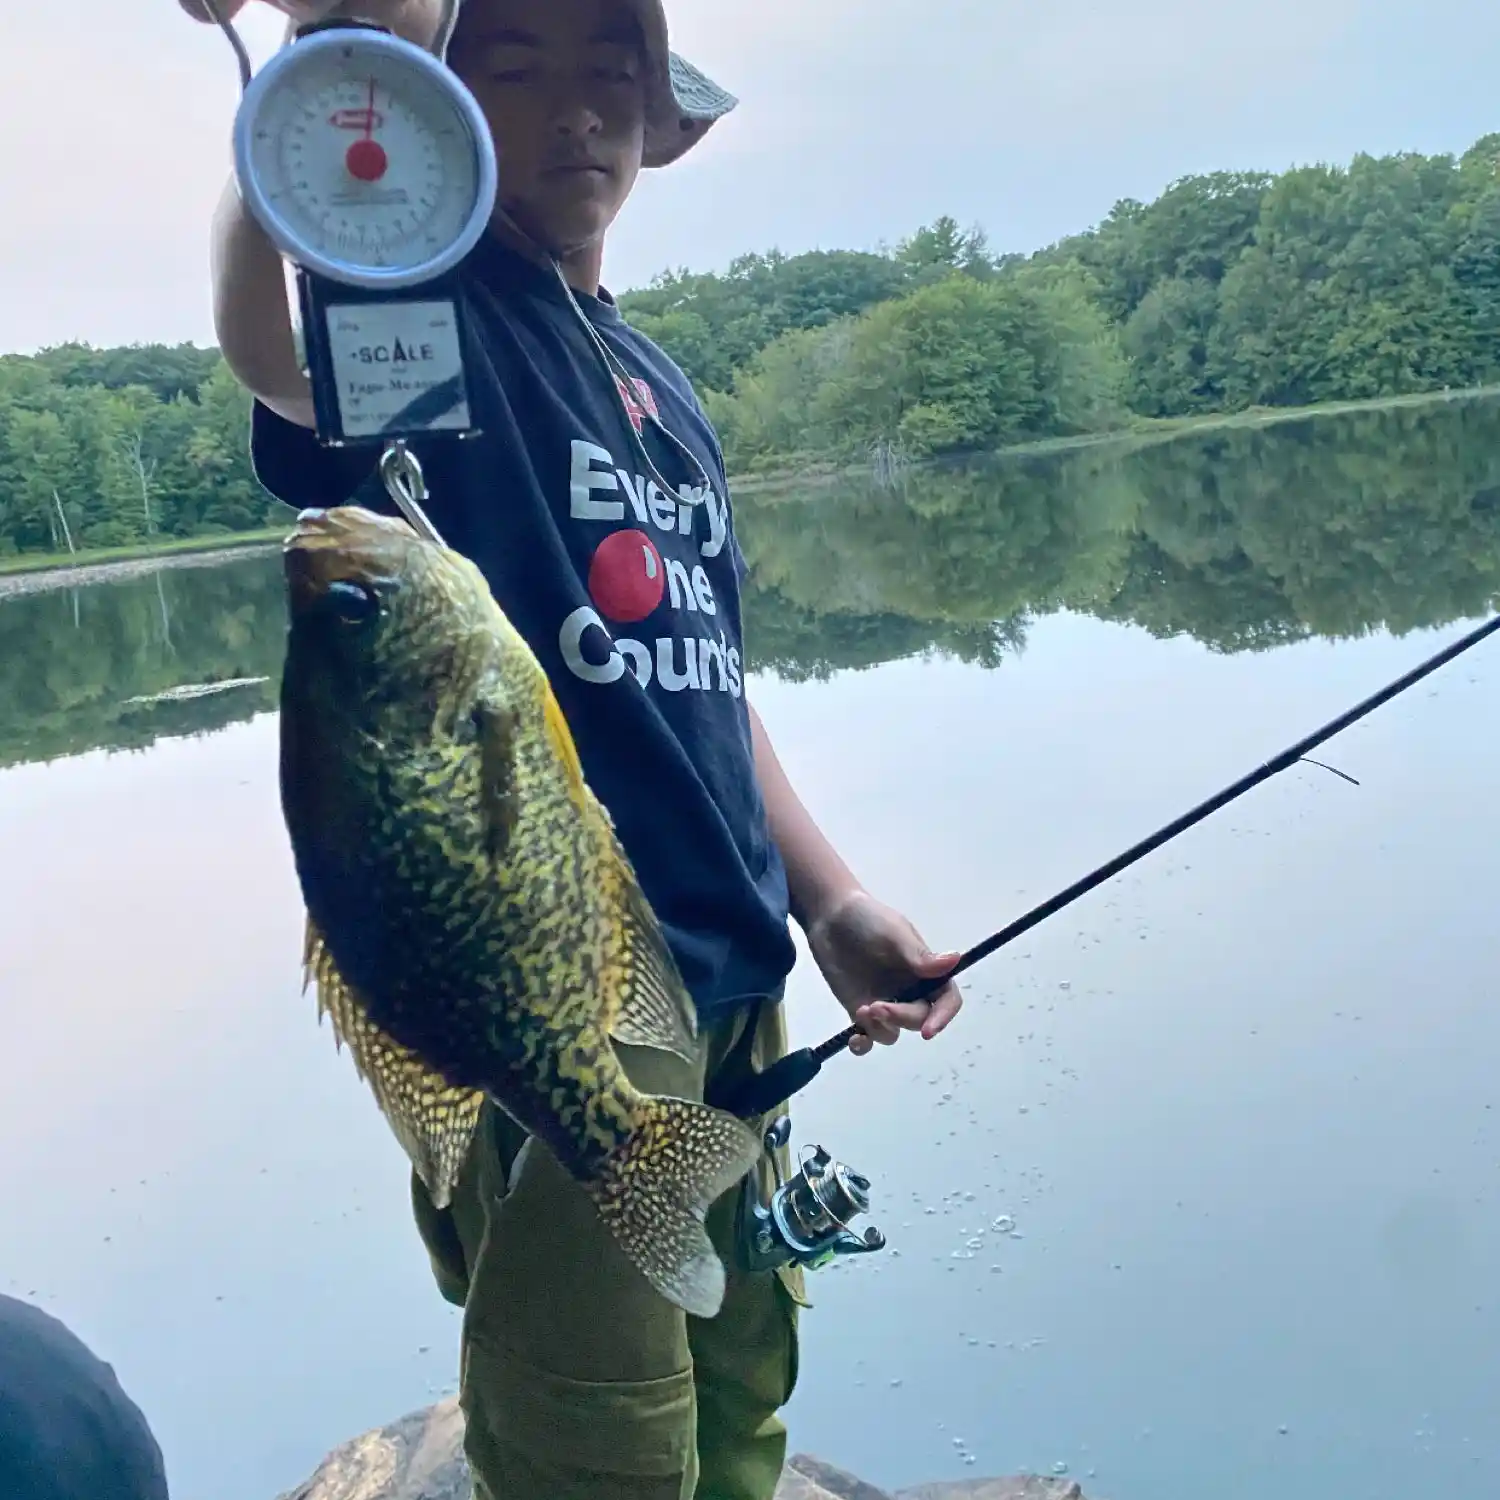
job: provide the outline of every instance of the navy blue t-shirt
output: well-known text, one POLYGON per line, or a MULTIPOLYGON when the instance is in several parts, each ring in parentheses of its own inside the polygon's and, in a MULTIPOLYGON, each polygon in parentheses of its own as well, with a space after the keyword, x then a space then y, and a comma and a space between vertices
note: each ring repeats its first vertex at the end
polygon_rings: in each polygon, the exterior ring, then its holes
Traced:
MULTIPOLYGON (((497 601, 539 657, 571 729, 588 782, 610 813, 705 1022, 749 997, 775 994, 793 964, 785 870, 770 834, 756 778, 745 695, 739 591, 746 567, 735 535, 722 454, 710 422, 683 373, 653 342, 629 326, 608 294, 574 297, 633 382, 623 410, 610 391, 611 376, 553 274, 487 237, 462 267, 471 403, 479 437, 413 440, 430 495, 424 508, 445 542, 480 566, 497 601), (625 411, 660 473, 679 493, 664 493, 641 464, 625 411), (653 427, 650 412, 695 456, 711 484, 653 427)), ((354 502, 395 514, 375 471, 375 449, 333 450, 256 402, 252 423, 252 456, 260 483, 295 509, 354 502)))

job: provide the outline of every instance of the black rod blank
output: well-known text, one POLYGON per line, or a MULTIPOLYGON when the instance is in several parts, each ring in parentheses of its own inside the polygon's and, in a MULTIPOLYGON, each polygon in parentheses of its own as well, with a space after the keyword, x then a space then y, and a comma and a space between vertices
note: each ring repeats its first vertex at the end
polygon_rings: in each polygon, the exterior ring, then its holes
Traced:
MULTIPOLYGON (((1253 788, 1304 759, 1308 753, 1500 629, 1499 614, 1333 720, 966 951, 945 975, 916 982, 892 997, 899 1003, 926 999, 952 979, 1253 788)), ((745 1119, 764 1114, 779 1106, 816 1077, 825 1061, 843 1051, 862 1028, 852 1024, 816 1047, 798 1049, 760 1073, 753 1073, 727 1098, 709 1099, 745 1119)))

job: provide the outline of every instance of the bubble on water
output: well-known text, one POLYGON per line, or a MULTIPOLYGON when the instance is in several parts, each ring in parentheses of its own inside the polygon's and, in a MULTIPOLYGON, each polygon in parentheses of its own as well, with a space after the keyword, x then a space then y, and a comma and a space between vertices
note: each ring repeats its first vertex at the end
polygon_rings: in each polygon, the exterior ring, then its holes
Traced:
POLYGON ((954 1446, 961 1449, 965 1446, 964 1438, 957 1436, 955 1436, 952 1440, 954 1446))
POLYGON ((924 1214, 930 1216, 936 1214, 936 1210, 934 1206, 929 1206, 924 1209, 924 1214))
POLYGON ((891 1388, 899 1388, 903 1382, 901 1377, 891 1379, 890 1384, 891 1388))
POLYGON ((1067 1463, 1063 1461, 1056 1461, 1052 1466, 1052 1474, 1059 1477, 1064 1476, 1068 1473, 1069 1467, 1067 1463))
POLYGON ((1277 1429, 1279 1435, 1286 1436, 1289 1432, 1289 1427, 1285 1424, 1280 1424, 1277 1429))
POLYGON ((976 1456, 972 1453, 965 1453, 962 1460, 965 1465, 973 1466, 977 1461, 976 1456))
POLYGON ((990 1267, 991 1274, 1002 1274, 1003 1270, 1002 1266, 998 1264, 992 1264, 990 1267))
POLYGON ((979 1338, 971 1336, 967 1340, 968 1345, 972 1347, 977 1347, 980 1342, 979 1338))
POLYGON ((1011 1215, 1003 1214, 996 1217, 992 1223, 992 1227, 1000 1233, 1005 1234, 1013 1233, 1016 1227, 1016 1221, 1011 1215))
POLYGON ((977 1250, 983 1247, 983 1239, 979 1236, 975 1236, 966 1241, 966 1247, 971 1250, 977 1250))

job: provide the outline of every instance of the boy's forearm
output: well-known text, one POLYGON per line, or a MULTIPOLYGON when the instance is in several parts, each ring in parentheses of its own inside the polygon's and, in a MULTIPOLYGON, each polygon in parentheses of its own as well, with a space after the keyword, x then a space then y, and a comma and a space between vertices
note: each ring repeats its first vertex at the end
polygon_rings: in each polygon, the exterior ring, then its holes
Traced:
POLYGON ((236 182, 230 178, 214 216, 211 245, 211 267, 215 331, 222 354, 238 381, 268 406, 290 420, 311 428, 314 420, 310 386, 297 358, 282 257, 242 203, 236 182))
POLYGON ((772 834, 786 866, 792 916, 804 930, 861 888, 859 882, 820 829, 795 792, 771 744, 763 724, 753 705, 748 705, 756 771, 772 834))

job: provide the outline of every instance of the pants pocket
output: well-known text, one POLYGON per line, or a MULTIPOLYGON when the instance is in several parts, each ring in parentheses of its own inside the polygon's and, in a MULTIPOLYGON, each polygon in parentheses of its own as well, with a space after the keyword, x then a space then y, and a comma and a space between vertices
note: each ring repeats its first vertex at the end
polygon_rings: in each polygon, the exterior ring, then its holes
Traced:
POLYGON ((696 1473, 695 1448, 696 1407, 692 1369, 645 1381, 584 1381, 547 1370, 500 1341, 471 1337, 466 1341, 460 1402, 466 1419, 465 1447, 475 1480, 497 1500, 617 1500, 624 1496, 671 1500, 690 1494, 696 1473))

